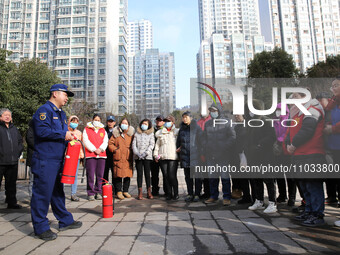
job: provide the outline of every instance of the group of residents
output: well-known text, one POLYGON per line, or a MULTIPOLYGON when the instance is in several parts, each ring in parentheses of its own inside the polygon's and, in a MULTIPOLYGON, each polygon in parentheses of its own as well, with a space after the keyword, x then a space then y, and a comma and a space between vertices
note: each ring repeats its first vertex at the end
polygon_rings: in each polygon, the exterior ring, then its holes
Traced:
MULTIPOLYGON (((302 199, 300 207, 294 207, 300 214, 294 218, 305 226, 316 227, 324 224, 324 204, 340 203, 340 179, 299 179, 287 178, 282 174, 281 178, 238 178, 228 174, 222 174, 212 178, 195 176, 192 171, 196 165, 232 165, 238 168, 249 165, 257 166, 266 164, 279 165, 327 164, 340 164, 340 76, 332 82, 331 89, 333 95, 323 92, 303 105, 311 114, 306 115, 294 105, 286 108, 284 116, 281 102, 277 106, 274 115, 277 120, 273 126, 266 116, 255 115, 246 107, 244 115, 232 115, 223 109, 221 105, 216 103, 209 107, 209 114, 202 115, 197 122, 189 111, 183 112, 181 125, 177 128, 174 116, 156 116, 154 126, 151 119, 142 119, 137 127, 132 127, 128 118, 121 118, 118 123, 113 115, 108 116, 104 126, 101 116, 96 113, 82 132, 77 128, 81 121, 77 116, 73 115, 66 119, 66 115, 61 109, 74 94, 63 84, 54 84, 50 90, 50 100, 38 109, 29 123, 29 128, 26 134, 27 148, 27 164, 30 169, 29 194, 31 198, 31 214, 35 234, 44 240, 54 240, 58 235, 51 231, 46 217, 50 203, 54 214, 59 221, 60 231, 82 227, 82 223, 74 220, 72 214, 65 209, 65 194, 60 179, 67 142, 73 140, 81 140, 84 146, 79 155, 78 167, 86 159, 87 200, 92 201, 102 199, 102 189, 103 179, 113 182, 113 192, 117 199, 131 198, 129 191, 131 178, 136 168, 138 192, 136 199, 143 200, 143 175, 146 185, 146 198, 153 199, 160 196, 160 186, 162 186, 166 200, 179 200, 177 172, 179 165, 184 171, 187 189, 186 202, 197 202, 201 200, 207 204, 217 203, 219 199, 219 184, 221 179, 223 206, 231 205, 231 199, 238 199, 237 204, 249 204, 248 210, 262 210, 268 214, 277 212, 277 203, 285 203, 292 208, 295 204, 296 192, 300 193, 302 199), (215 125, 214 119, 222 119, 240 122, 254 120, 263 121, 264 125, 257 127, 238 125, 232 127, 229 122, 224 125, 215 125), (282 120, 295 120, 297 125, 282 126, 282 120), (266 185, 268 196, 268 206, 264 205, 264 184, 266 185), (323 182, 326 182, 327 199, 324 194, 323 182), (161 169, 163 182, 159 184, 159 173, 161 169)), ((21 209, 16 199, 16 182, 18 170, 18 161, 23 151, 23 142, 20 133, 13 123, 11 110, 5 108, 0 110, 0 185, 4 175, 6 200, 9 209, 21 209)), ((79 201, 77 194, 78 168, 76 178, 71 188, 71 201, 79 201)), ((264 103, 253 98, 253 107, 259 110, 264 109, 264 103)), ((302 99, 306 94, 292 93, 291 98, 302 99)), ((340 221, 336 221, 335 225, 340 227, 340 221)))

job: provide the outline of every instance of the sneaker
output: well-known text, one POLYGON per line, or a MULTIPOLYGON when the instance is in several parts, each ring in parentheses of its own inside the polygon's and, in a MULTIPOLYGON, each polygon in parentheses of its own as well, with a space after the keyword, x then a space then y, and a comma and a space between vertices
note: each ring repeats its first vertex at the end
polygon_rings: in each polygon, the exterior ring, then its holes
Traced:
POLYGON ((195 195, 197 196, 194 196, 193 202, 199 202, 200 200, 199 196, 195 195))
POLYGON ((205 204, 210 204, 215 203, 219 200, 218 199, 210 198, 204 201, 205 204))
POLYGON ((339 209, 340 207, 340 201, 338 201, 337 206, 339 209))
POLYGON ((123 192, 117 192, 117 198, 121 200, 125 199, 125 198, 122 193, 123 192))
POLYGON ((253 202, 251 198, 250 197, 246 198, 248 197, 244 197, 236 203, 241 204, 252 204, 253 202))
POLYGON ((77 229, 81 227, 82 226, 82 222, 80 221, 74 221, 73 223, 65 227, 59 228, 59 231, 64 231, 70 229, 77 229))
POLYGON ((325 204, 332 204, 337 203, 337 199, 332 197, 329 197, 325 199, 325 204))
POLYGON ((95 197, 96 200, 102 200, 102 195, 99 193, 97 193, 95 197))
POLYGON ((249 210, 256 210, 261 209, 261 210, 265 209, 263 202, 264 201, 262 201, 256 199, 253 205, 248 207, 249 210))
POLYGON ((80 200, 79 197, 78 198, 76 194, 73 195, 71 195, 71 201, 79 201, 80 200))
POLYGON ((310 215, 308 219, 303 222, 302 225, 309 227, 317 227, 325 225, 325 221, 324 221, 323 217, 313 216, 315 215, 310 215))
POLYGON ((264 213, 270 214, 268 213, 273 213, 277 212, 277 207, 275 203, 276 202, 273 202, 269 201, 269 205, 268 206, 264 211, 264 213))
POLYGON ((95 197, 93 195, 89 195, 91 196, 88 196, 88 201, 95 201, 95 197))
POLYGON ((191 195, 187 195, 185 199, 185 202, 191 202, 193 200, 193 196, 191 195))
POLYGON ((53 232, 50 229, 46 231, 39 235, 37 236, 41 239, 45 241, 49 241, 54 240, 57 238, 57 234, 53 232))
POLYGON ((302 222, 306 220, 307 220, 310 215, 309 213, 303 212, 302 214, 294 217, 295 220, 297 221, 301 221, 302 222))
POLYGON ((131 198, 131 195, 127 192, 123 192, 124 197, 129 198, 131 198))
POLYGON ((334 222, 334 226, 339 227, 340 227, 340 220, 334 222))
POLYGON ((205 193, 201 195, 200 198, 201 199, 209 199, 210 197, 210 195, 206 193, 205 193))
POLYGON ((229 199, 223 199, 223 206, 229 206, 231 204, 231 200, 229 199))
POLYGON ((8 204, 7 209, 20 209, 23 207, 21 205, 17 204, 8 204))
POLYGON ((286 198, 284 197, 279 196, 276 200, 277 203, 282 203, 286 202, 286 198))

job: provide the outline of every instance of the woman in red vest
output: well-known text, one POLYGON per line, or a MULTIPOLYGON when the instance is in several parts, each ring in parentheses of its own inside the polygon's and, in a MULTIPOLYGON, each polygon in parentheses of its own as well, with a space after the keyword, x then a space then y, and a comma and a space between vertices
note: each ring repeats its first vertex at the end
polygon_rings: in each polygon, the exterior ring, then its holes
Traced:
POLYGON ((102 199, 102 185, 101 185, 105 167, 106 155, 106 149, 108 145, 108 137, 104 128, 104 126, 101 122, 101 119, 99 115, 95 114, 91 122, 88 122, 86 127, 83 132, 83 141, 85 148, 86 162, 87 184, 87 192, 89 201, 100 200, 102 199), (96 180, 93 178, 96 177, 96 180))

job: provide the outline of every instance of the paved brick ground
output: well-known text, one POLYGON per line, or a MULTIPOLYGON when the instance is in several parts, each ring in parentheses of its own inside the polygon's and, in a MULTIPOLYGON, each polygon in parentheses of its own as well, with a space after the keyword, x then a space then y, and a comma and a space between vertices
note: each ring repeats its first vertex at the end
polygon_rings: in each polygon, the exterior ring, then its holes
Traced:
MULTIPOLYGON (((326 216, 327 226, 311 229, 299 225, 290 219, 295 215, 284 205, 279 205, 279 212, 269 216, 260 211, 254 212, 247 210, 247 206, 238 206, 234 200, 231 206, 223 207, 221 202, 216 205, 206 205, 201 202, 188 204, 184 202, 185 186, 183 172, 179 170, 179 177, 181 200, 168 202, 162 197, 152 200, 146 200, 139 201, 134 198, 117 201, 115 205, 115 216, 110 219, 101 219, 101 201, 90 202, 86 200, 85 184, 80 184, 78 191, 81 201, 72 203, 69 199, 70 187, 66 185, 65 190, 67 197, 67 208, 73 213, 74 218, 83 222, 82 228, 58 233, 58 239, 51 242, 44 242, 34 236, 30 217, 27 181, 18 181, 18 198, 24 208, 20 210, 7 210, 4 201, 4 191, 0 191, 0 254, 115 254, 219 254, 340 254, 340 229, 333 227, 333 223, 340 215, 340 209, 326 206, 326 216)), ((53 231, 57 232, 57 221, 50 212, 51 227, 53 231)), ((136 178, 132 178, 131 193, 136 196, 136 178)))

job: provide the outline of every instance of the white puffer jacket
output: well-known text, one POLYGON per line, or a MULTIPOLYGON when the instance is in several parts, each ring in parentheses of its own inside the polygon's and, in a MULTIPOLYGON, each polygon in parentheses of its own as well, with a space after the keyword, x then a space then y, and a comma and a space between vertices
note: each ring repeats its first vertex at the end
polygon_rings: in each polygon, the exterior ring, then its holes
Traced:
POLYGON ((138 154, 140 154, 147 153, 147 157, 144 159, 151 160, 152 160, 152 151, 155 145, 154 131, 153 127, 145 131, 142 131, 139 126, 138 128, 137 126, 137 131, 135 134, 134 139, 132 144, 132 148, 134 153, 134 159, 138 159, 138 154))
POLYGON ((179 129, 175 127, 175 125, 174 124, 169 132, 165 127, 160 130, 156 132, 155 136, 157 140, 153 154, 156 159, 159 155, 161 160, 178 160, 178 156, 176 150, 176 142, 179 129))

